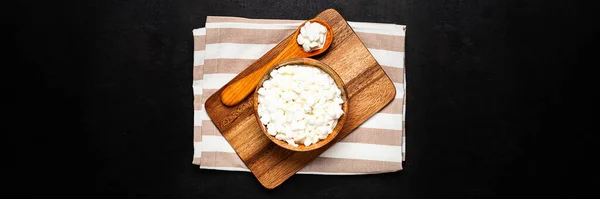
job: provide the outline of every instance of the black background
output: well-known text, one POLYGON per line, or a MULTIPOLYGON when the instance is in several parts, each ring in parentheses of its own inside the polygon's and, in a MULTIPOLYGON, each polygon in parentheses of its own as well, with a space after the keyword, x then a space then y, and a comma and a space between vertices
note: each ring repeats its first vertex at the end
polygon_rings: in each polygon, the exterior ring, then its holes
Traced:
POLYGON ((575 165, 584 146, 565 147, 575 141, 566 134, 571 130, 572 110, 567 105, 571 95, 571 69, 583 65, 581 54, 591 45, 580 45, 590 33, 583 30, 592 25, 590 13, 578 11, 582 6, 570 1, 463 1, 459 0, 355 1, 293 1, 191 0, 187 1, 125 0, 42 2, 27 1, 5 6, 2 18, 8 45, 4 68, 17 69, 3 74, 3 86, 7 92, 4 114, 9 118, 3 128, 5 151, 2 178, 8 183, 2 190, 44 196, 56 194, 108 198, 120 197, 211 198, 299 197, 305 198, 487 198, 565 196, 577 196, 565 189, 573 182, 569 174, 579 169, 575 165), (406 129, 407 133, 407 160, 403 171, 385 174, 358 176, 330 176, 296 175, 274 190, 265 190, 250 173, 201 170, 192 163, 192 65, 193 43, 191 30, 203 26, 207 15, 237 16, 255 18, 309 19, 326 8, 336 8, 348 21, 387 22, 407 25, 406 53, 407 91, 406 129))

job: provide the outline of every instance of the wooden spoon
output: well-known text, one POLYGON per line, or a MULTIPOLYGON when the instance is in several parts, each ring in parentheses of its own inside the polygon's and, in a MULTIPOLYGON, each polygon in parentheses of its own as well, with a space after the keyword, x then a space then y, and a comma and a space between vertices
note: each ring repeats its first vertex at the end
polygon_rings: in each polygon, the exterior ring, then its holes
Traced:
POLYGON ((331 27, 326 22, 315 19, 306 21, 311 23, 316 22, 326 27, 327 31, 326 39, 323 48, 309 52, 305 52, 302 47, 297 42, 297 38, 301 28, 304 26, 305 22, 297 29, 291 39, 280 53, 266 64, 245 77, 236 82, 232 83, 221 92, 221 99, 222 103, 228 106, 233 106, 244 100, 250 93, 254 91, 259 81, 270 68, 277 63, 285 59, 292 58, 305 58, 319 55, 327 50, 332 42, 333 38, 333 33, 331 27))

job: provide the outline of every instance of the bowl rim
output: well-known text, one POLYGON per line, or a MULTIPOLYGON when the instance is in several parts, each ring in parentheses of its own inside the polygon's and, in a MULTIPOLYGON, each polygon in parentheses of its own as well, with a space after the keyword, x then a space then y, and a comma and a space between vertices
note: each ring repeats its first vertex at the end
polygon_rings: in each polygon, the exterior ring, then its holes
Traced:
POLYGON ((339 75, 333 69, 323 62, 310 58, 290 58, 282 61, 270 67, 260 80, 255 89, 253 96, 253 109, 256 120, 264 135, 277 145, 281 147, 289 150, 302 152, 303 151, 311 151, 322 147, 328 144, 337 137, 345 123, 348 111, 348 105, 347 92, 344 83, 339 75), (260 120, 257 109, 258 107, 258 91, 262 86, 263 82, 270 78, 270 74, 272 70, 282 67, 288 65, 306 65, 319 68, 329 74, 334 80, 341 92, 341 96, 344 101, 342 105, 342 109, 344 112, 338 121, 332 132, 324 139, 307 147, 302 144, 298 144, 298 148, 290 145, 285 141, 279 140, 269 134, 268 134, 266 126, 264 126, 260 120))

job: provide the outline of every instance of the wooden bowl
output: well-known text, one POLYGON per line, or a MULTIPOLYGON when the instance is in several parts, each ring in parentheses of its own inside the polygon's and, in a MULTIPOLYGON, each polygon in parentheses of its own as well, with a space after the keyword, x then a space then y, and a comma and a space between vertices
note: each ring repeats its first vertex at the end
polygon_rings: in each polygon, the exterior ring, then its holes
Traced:
POLYGON ((317 149, 331 142, 342 128, 345 122, 348 111, 348 105, 347 94, 344 83, 337 73, 334 70, 324 63, 314 59, 308 58, 294 58, 285 60, 277 64, 270 68, 260 80, 253 95, 253 108, 256 119, 263 133, 273 142, 279 146, 294 151, 309 151, 317 149), (316 67, 327 73, 331 76, 341 92, 341 97, 343 100, 342 109, 344 113, 339 119, 331 134, 330 133, 326 139, 320 140, 316 143, 306 146, 303 144, 299 144, 298 148, 293 146, 284 141, 276 139, 275 137, 268 134, 266 126, 263 125, 257 112, 258 106, 258 89, 262 87, 263 82, 270 78, 271 71, 275 69, 287 65, 304 65, 316 67))

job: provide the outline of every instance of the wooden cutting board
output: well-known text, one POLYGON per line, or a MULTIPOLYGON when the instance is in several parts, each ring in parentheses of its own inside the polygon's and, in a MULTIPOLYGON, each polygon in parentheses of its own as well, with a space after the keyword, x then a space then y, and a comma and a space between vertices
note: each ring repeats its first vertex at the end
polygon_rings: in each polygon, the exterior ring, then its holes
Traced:
POLYGON ((387 105, 395 96, 395 87, 390 79, 343 17, 335 9, 327 9, 315 17, 326 22, 332 27, 334 38, 328 51, 314 58, 327 64, 337 72, 346 86, 349 103, 346 123, 336 138, 327 145, 317 150, 306 152, 297 152, 285 149, 273 143, 263 133, 257 123, 253 110, 252 94, 236 106, 228 107, 221 103, 220 96, 222 91, 227 85, 244 77, 276 56, 290 40, 292 35, 289 36, 264 55, 233 79, 225 86, 209 97, 205 104, 205 108, 210 118, 249 169, 263 186, 269 189, 275 188, 312 161, 334 144, 349 134, 361 124, 387 105))

